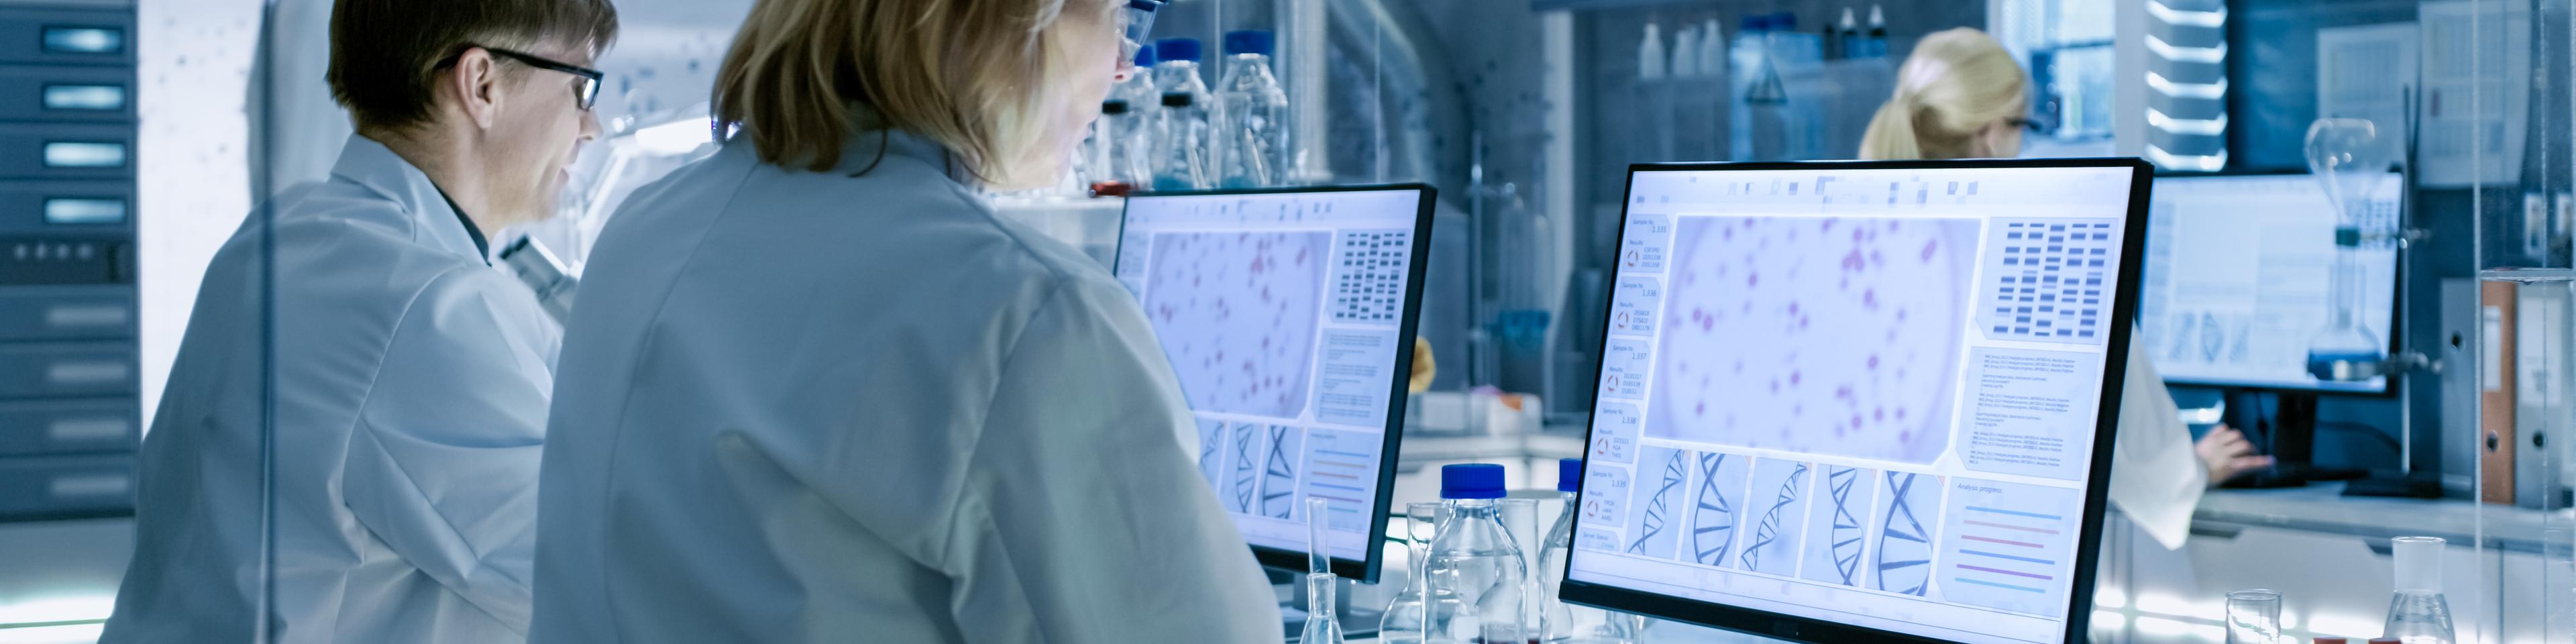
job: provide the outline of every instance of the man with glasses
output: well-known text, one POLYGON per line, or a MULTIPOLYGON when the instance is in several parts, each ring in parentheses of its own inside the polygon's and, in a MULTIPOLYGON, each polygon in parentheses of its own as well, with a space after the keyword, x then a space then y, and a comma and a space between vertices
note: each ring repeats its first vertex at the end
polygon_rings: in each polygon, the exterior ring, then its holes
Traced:
POLYGON ((615 37, 618 18, 606 0, 336 0, 327 83, 356 126, 328 180, 289 190, 250 217, 211 263, 141 457, 136 550, 102 642, 523 642, 529 623, 538 470, 560 331, 527 288, 489 261, 492 235, 551 215, 574 155, 600 132, 592 112, 602 74, 588 67, 615 37))

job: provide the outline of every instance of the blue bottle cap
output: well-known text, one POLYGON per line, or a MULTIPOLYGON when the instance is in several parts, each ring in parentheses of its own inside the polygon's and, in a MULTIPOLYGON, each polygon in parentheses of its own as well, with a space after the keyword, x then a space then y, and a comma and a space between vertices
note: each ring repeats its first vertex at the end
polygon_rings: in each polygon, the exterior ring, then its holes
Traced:
POLYGON ((1140 68, 1149 68, 1157 63, 1157 47, 1139 47, 1133 61, 1134 66, 1140 68))
POLYGON ((1163 62, 1180 61, 1196 62, 1201 60, 1202 43, 1194 38, 1165 38, 1155 42, 1156 59, 1163 62))
POLYGON ((1557 484, 1557 491, 1568 493, 1578 492, 1583 470, 1583 460, 1579 458, 1563 458, 1558 462, 1559 480, 1557 484))
POLYGON ((1274 38, 1271 32, 1259 30, 1234 30, 1224 34, 1222 46, 1226 55, 1248 54, 1271 55, 1274 50, 1274 38))
POLYGON ((1739 22, 1739 31, 1744 32, 1759 32, 1767 29, 1767 17, 1762 15, 1744 15, 1739 22))
POLYGON ((1504 484, 1505 472, 1502 466, 1495 464, 1472 463, 1447 465, 1442 468, 1441 477, 1442 484, 1441 497, 1445 499, 1496 499, 1506 496, 1504 484))
POLYGON ((1797 27, 1797 19, 1795 13, 1785 12, 1780 12, 1772 15, 1770 23, 1772 29, 1778 31, 1795 31, 1797 27))

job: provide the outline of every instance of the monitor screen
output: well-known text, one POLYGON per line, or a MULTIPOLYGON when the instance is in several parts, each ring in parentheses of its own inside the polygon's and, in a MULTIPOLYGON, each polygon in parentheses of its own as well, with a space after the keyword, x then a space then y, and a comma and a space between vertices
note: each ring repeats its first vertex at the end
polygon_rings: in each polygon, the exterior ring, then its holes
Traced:
POLYGON ((2007 161, 1637 166, 1630 177, 1565 597, 1615 609, 1822 642, 1898 634, 1937 641, 2053 644, 2081 636, 2102 502, 2127 331, 2127 297, 2148 171, 2132 160, 2007 161))
POLYGON ((1375 537, 1384 531, 1407 385, 1434 194, 1427 185, 1142 194, 1127 199, 1114 274, 1136 296, 1170 361, 1197 425, 1200 470, 1265 566, 1303 570, 1309 540, 1304 498, 1328 498, 1328 546, 1337 575, 1374 581, 1379 564, 1375 537))
MULTIPOLYGON (((2139 317, 2142 342, 2159 374, 2171 383, 2334 392, 2383 393, 2389 386, 2385 376, 2354 382, 2321 381, 2309 373, 2306 360, 2310 343, 2326 329, 2331 313, 2330 285, 2336 258, 2334 210, 2317 179, 2310 174, 2286 175, 2169 177, 2157 179, 2151 199, 2139 317)), ((2391 247, 2361 250, 2361 324, 2393 350, 2398 251, 2391 247)), ((2372 201, 2373 213, 2393 230, 2402 202, 2403 181, 2392 175, 2372 201)))

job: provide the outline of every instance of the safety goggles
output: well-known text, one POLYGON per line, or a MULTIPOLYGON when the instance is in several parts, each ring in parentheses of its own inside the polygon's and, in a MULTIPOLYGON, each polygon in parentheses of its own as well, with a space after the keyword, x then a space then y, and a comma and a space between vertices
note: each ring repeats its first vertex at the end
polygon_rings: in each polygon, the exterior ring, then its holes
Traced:
POLYGON ((1121 61, 1133 60, 1139 51, 1151 43, 1149 35, 1158 11, 1166 2, 1162 0, 1119 0, 1125 4, 1118 12, 1118 20, 1122 40, 1121 61))
MULTIPOLYGON (((579 109, 589 112, 594 106, 604 80, 604 73, 598 70, 574 65, 531 54, 503 49, 476 45, 493 55, 541 69, 568 74, 578 78, 574 89, 579 109)), ((442 67, 454 64, 455 58, 442 63, 442 67)))

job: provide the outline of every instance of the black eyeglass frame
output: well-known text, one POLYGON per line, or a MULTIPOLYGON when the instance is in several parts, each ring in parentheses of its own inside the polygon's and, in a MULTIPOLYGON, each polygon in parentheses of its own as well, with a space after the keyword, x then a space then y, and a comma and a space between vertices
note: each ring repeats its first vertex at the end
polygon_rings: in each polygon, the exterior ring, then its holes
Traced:
MULTIPOLYGON (((480 48, 493 55, 541 69, 569 74, 585 79, 585 83, 575 90, 579 109, 590 112, 594 107, 601 88, 604 84, 604 71, 571 64, 532 54, 505 49, 480 45, 467 45, 465 50, 480 48)), ((440 68, 454 65, 465 52, 461 51, 441 63, 440 68)))

